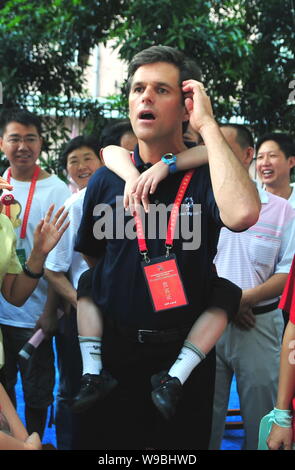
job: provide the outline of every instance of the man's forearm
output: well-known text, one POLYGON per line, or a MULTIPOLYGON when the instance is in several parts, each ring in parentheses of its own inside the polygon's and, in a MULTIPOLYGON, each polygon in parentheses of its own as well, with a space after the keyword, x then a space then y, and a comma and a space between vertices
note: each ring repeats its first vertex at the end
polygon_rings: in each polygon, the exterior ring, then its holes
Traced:
POLYGON ((257 190, 250 178, 247 171, 232 151, 226 142, 216 122, 213 119, 199 130, 202 136, 207 149, 210 172, 215 199, 220 210, 220 215, 223 222, 227 227, 236 230, 244 230, 256 223, 258 219, 261 205, 257 190))
POLYGON ((288 276, 288 274, 278 273, 271 276, 268 280, 261 284, 253 288, 243 291, 243 296, 247 295, 246 296, 252 306, 254 306, 263 301, 270 300, 281 295, 288 276))
POLYGON ((63 272, 56 272, 45 268, 45 275, 48 280, 54 289, 61 297, 69 302, 75 309, 77 306, 77 296, 76 289, 72 285, 63 272))

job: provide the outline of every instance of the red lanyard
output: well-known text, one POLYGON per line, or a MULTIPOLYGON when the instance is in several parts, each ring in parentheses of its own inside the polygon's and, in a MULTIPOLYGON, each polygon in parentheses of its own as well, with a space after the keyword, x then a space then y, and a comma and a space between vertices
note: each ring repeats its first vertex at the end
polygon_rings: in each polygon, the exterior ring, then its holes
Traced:
MULTIPOLYGON (((29 215, 33 198, 35 190, 36 185, 40 171, 40 167, 36 165, 33 176, 31 182, 29 192, 27 199, 22 225, 21 229, 20 238, 23 239, 26 237, 26 232, 29 215)), ((11 175, 11 168, 9 168, 8 171, 7 176, 7 180, 10 185, 11 175)), ((9 218, 10 216, 10 206, 6 206, 5 211, 6 209, 6 214, 9 218)))
MULTIPOLYGON (((189 170, 184 176, 182 180, 175 199, 168 223, 167 234, 165 245, 167 249, 167 254, 172 247, 176 226, 176 222, 181 204, 185 193, 188 186, 195 170, 189 170)), ((148 251, 144 234, 142 222, 141 218, 136 214, 134 215, 135 220, 138 243, 140 253, 145 257, 145 260, 147 260, 147 253, 148 251)))

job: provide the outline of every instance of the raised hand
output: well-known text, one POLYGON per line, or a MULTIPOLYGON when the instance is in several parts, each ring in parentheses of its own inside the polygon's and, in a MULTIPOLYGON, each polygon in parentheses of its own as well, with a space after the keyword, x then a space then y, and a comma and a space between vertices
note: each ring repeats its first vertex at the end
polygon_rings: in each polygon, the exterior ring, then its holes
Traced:
POLYGON ((202 83, 195 80, 187 80, 182 82, 182 89, 185 95, 185 105, 190 117, 189 121, 192 127, 195 132, 201 132, 202 127, 207 124, 214 121, 213 112, 210 99, 206 93, 205 89, 202 83))
POLYGON ((40 253, 41 255, 46 256, 56 245, 69 225, 70 223, 69 221, 65 223, 66 217, 67 219, 68 212, 64 212, 64 207, 61 207, 55 214, 51 220, 54 208, 54 205, 51 205, 46 214, 43 220, 40 221, 35 230, 34 235, 34 250, 40 253))

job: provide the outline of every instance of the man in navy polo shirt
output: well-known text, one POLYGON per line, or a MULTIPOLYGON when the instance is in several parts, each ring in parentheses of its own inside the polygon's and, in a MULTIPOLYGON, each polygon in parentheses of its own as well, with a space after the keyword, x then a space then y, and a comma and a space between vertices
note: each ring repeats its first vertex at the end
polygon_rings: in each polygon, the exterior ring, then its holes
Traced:
MULTIPOLYGON (((220 229, 224 225, 233 230, 244 230, 256 222, 260 208, 256 190, 247 173, 226 143, 213 117, 210 101, 206 94, 196 65, 177 50, 164 46, 154 46, 137 54, 129 65, 129 106, 131 123, 138 140, 134 155, 135 165, 142 170, 159 161, 165 153, 177 154, 184 149, 182 124, 188 120, 193 129, 201 135, 208 150, 209 164, 201 167, 193 174, 182 199, 201 206, 200 245, 198 249, 186 249, 182 235, 182 221, 178 234, 170 245, 179 267, 179 281, 183 284, 188 304, 182 304, 176 291, 170 293, 178 308, 153 308, 149 290, 153 289, 153 276, 147 281, 142 268, 143 259, 160 271, 167 249, 164 237, 158 232, 155 237, 148 238, 149 228, 152 223, 147 213, 144 217, 143 224, 147 248, 141 252, 136 236, 131 236, 130 226, 134 220, 131 215, 124 212, 116 197, 124 194, 124 181, 105 167, 90 180, 85 197, 83 216, 77 239, 76 249, 85 255, 91 265, 95 265, 92 296, 104 315, 104 333, 102 343, 102 357, 104 366, 119 384, 96 408, 78 417, 76 448, 95 449, 206 449, 209 441, 214 387, 215 357, 214 350, 195 368, 183 387, 182 394, 175 416, 170 422, 164 420, 152 402, 151 395, 153 389, 168 390, 171 380, 157 374, 161 371, 168 370, 178 353, 191 326, 208 305, 213 260, 220 229), (159 264, 154 260, 162 256, 159 264)), ((160 184, 155 194, 151 196, 150 202, 167 207, 174 203, 185 174, 181 172, 169 177, 160 184)), ((187 217, 192 230, 194 213, 188 210, 183 217, 187 217)), ((209 327, 204 334, 209 337, 211 333, 209 327)), ((178 276, 174 269, 173 276, 178 276)))

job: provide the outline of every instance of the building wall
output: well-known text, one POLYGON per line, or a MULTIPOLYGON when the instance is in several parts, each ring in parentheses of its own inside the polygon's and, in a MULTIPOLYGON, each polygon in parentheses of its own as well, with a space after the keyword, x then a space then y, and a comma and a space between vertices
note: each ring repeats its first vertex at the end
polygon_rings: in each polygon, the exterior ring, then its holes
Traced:
POLYGON ((118 54, 118 50, 113 50, 111 40, 105 46, 101 44, 96 46, 89 57, 89 66, 86 72, 85 79, 86 77, 86 85, 89 90, 90 95, 94 98, 101 97, 106 97, 118 93, 123 82, 127 74, 127 64, 120 60, 118 54))

